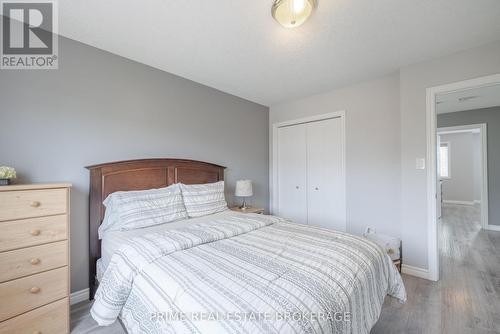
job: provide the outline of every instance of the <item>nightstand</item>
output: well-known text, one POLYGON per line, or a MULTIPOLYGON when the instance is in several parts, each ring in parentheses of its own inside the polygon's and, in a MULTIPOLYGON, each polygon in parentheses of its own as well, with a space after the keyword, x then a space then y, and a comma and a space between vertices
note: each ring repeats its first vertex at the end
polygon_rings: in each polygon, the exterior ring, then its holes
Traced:
POLYGON ((264 214, 264 209, 262 208, 248 207, 245 209, 239 208, 241 207, 235 206, 237 207, 231 207, 230 209, 237 212, 245 213, 249 213, 264 214))

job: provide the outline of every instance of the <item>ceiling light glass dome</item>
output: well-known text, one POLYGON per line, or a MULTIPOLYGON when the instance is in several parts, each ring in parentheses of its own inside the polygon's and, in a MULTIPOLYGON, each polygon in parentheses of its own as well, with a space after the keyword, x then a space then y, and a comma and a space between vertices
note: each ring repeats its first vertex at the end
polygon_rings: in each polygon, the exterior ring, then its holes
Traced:
POLYGON ((297 27, 301 25, 308 19, 316 5, 316 0, 275 0, 275 1, 272 7, 272 15, 276 21, 286 28, 292 28, 297 27))

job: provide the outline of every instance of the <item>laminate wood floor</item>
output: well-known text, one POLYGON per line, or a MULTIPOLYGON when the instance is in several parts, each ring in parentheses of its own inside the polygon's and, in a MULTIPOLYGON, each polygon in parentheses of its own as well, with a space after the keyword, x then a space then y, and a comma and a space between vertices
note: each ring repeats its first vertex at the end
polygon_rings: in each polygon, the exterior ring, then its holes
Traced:
POLYGON ((447 205, 443 209, 443 219, 440 225, 440 282, 433 282, 404 275, 404 280, 409 300, 403 305, 390 298, 386 299, 379 321, 372 330, 371 334, 412 333, 468 333, 487 334, 500 333, 500 232, 485 231, 480 228, 480 216, 478 207, 447 205))
POLYGON ((104 327, 99 327, 90 315, 90 309, 93 303, 86 301, 73 305, 71 308, 71 334, 126 334, 126 331, 122 327, 119 321, 115 322, 113 325, 104 327))
MULTIPOLYGON (((460 334, 487 334, 500 333, 500 232, 485 231, 480 229, 478 207, 448 205, 443 208, 443 220, 440 225, 441 281, 433 282, 406 275, 403 276, 408 295, 408 302, 403 305, 387 296, 379 321, 372 330, 371 334, 433 333, 460 334)), ((121 334, 125 332, 118 322, 109 327, 98 327, 89 314, 91 302, 83 302, 71 307, 71 323, 72 333, 79 334, 95 333, 100 334, 121 334)))

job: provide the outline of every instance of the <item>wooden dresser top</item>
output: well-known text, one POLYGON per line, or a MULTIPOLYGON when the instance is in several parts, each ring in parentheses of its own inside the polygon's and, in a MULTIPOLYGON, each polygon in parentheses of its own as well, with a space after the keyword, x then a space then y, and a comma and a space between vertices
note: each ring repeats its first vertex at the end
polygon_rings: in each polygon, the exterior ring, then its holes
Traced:
POLYGON ((18 184, 14 185, 0 186, 0 192, 9 191, 29 190, 46 189, 68 188, 72 186, 72 184, 68 183, 51 183, 43 184, 39 183, 41 184, 18 184))

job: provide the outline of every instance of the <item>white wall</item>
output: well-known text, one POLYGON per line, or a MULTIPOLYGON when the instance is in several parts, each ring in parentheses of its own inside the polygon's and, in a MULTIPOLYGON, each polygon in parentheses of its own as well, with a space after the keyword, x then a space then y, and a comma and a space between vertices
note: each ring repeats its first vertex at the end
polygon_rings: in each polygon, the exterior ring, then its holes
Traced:
POLYGON ((427 156, 426 139, 426 88, 469 79, 500 73, 500 42, 487 45, 430 61, 412 65, 401 69, 400 74, 401 128, 402 162, 402 198, 401 217, 405 259, 406 264, 426 269, 428 264, 427 185, 426 170, 416 170, 415 165, 415 159, 427 156))
MULTIPOLYGON (((272 124, 304 117, 342 110, 346 111, 346 179, 347 230, 352 233, 361 234, 367 226, 376 228, 379 233, 385 233, 399 237, 401 233, 400 226, 400 208, 401 190, 400 173, 401 169, 400 144, 399 81, 399 75, 395 74, 377 80, 283 104, 270 107, 270 131, 272 131, 272 124)), ((271 139, 271 162, 273 144, 271 139)))
POLYGON ((493 74, 500 73, 500 41, 494 43, 429 61, 411 65, 401 69, 398 74, 275 106, 270 107, 270 124, 287 120, 346 109, 347 153, 347 208, 348 231, 358 234, 367 226, 376 227, 379 231, 402 237, 406 264, 415 267, 428 269, 427 187, 427 170, 416 170, 415 159, 427 157, 426 138, 426 88, 493 74))
POLYGON ((440 135, 441 139, 441 143, 445 142, 449 143, 450 155, 450 166, 451 178, 443 180, 443 200, 447 201, 472 203, 475 199, 475 190, 481 185, 476 184, 480 179, 480 162, 476 161, 480 151, 480 142, 474 139, 479 136, 470 132, 465 133, 457 133, 440 135))

